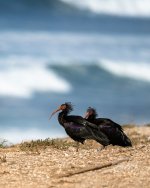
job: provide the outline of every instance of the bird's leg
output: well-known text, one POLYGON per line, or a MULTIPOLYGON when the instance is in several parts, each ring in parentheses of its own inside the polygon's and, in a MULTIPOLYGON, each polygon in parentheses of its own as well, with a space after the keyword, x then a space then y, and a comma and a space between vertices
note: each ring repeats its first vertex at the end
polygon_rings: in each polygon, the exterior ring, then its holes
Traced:
POLYGON ((103 147, 97 148, 97 151, 99 152, 106 148, 106 146, 101 146, 103 147))
POLYGON ((81 143, 77 142, 76 143, 76 152, 78 152, 79 148, 79 144, 81 143))

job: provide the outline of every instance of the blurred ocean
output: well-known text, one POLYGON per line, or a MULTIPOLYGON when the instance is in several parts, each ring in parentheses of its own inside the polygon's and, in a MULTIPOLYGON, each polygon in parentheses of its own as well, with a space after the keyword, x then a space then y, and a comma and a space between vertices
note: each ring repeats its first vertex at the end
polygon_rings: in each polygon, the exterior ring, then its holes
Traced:
POLYGON ((62 0, 15 0, 11 1, 5 0, 0 0, 0 138, 4 138, 13 143, 25 140, 51 137, 52 138, 65 136, 65 132, 61 126, 57 123, 57 116, 53 117, 50 122, 48 120, 49 114, 61 104, 65 102, 71 102, 75 105, 73 114, 83 115, 87 107, 91 106, 96 108, 100 117, 107 117, 121 124, 133 123, 140 124, 145 124, 150 122, 150 19, 150 0, 144 0, 62 0))

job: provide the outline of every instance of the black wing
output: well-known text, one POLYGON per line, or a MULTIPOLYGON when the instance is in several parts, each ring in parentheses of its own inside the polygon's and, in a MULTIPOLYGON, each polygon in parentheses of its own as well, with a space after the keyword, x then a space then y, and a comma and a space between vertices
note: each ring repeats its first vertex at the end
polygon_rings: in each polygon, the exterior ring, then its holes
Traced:
POLYGON ((88 130, 88 135, 89 133, 91 134, 87 136, 89 137, 87 138, 91 137, 90 138, 95 140, 101 144, 107 146, 105 145, 109 145, 109 140, 107 136, 98 129, 98 126, 85 120, 83 117, 79 116, 69 115, 71 116, 67 116, 66 119, 67 121, 72 122, 75 124, 77 124, 84 127, 84 130, 85 128, 87 132, 88 130))
POLYGON ((64 123, 65 130, 68 135, 74 140, 82 143, 84 142, 84 140, 88 139, 92 139, 92 135, 91 134, 87 129, 87 128, 82 125, 76 124, 78 123, 70 122, 66 122, 68 123, 64 123))
POLYGON ((94 124, 89 122, 81 116, 69 115, 71 116, 67 116, 66 118, 67 122, 72 122, 77 123, 84 126, 88 126, 92 128, 99 129, 96 127, 98 126, 94 124))
POLYGON ((115 145, 126 146, 132 146, 132 144, 130 140, 124 132, 119 130, 118 128, 113 126, 107 125, 100 125, 99 128, 99 130, 105 134, 109 138, 110 142, 110 144, 115 145))
POLYGON ((110 119, 106 118, 97 118, 94 123, 97 125, 109 125, 114 127, 115 128, 116 127, 117 128, 121 131, 123 131, 123 127, 122 129, 121 125, 118 124, 110 119))

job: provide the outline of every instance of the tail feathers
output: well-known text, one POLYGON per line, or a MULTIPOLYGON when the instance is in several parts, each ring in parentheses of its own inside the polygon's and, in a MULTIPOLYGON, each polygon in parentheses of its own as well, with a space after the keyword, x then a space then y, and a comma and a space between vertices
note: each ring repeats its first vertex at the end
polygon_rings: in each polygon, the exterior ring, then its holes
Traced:
POLYGON ((132 147, 132 143, 130 139, 124 134, 126 133, 121 132, 122 136, 122 146, 127 147, 132 147))

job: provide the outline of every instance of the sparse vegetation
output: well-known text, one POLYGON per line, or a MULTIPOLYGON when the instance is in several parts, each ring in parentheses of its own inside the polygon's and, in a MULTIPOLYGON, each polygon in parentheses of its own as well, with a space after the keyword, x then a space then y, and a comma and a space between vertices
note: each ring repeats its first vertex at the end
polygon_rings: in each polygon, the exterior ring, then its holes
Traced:
POLYGON ((20 149, 23 151, 29 152, 33 152, 40 153, 40 150, 47 149, 45 148, 50 147, 61 150, 65 150, 69 148, 70 147, 75 147, 76 145, 76 143, 74 142, 68 142, 67 140, 57 139, 52 139, 46 138, 48 139, 42 140, 41 139, 37 140, 33 141, 33 140, 30 142, 24 142, 20 144, 20 149))
POLYGON ((150 123, 149 123, 144 126, 149 127, 150 127, 150 123))
MULTIPOLYGON (((43 150, 44 150, 49 147, 52 148, 60 150, 67 150, 67 149, 72 147, 76 148, 77 147, 77 143, 76 142, 71 140, 70 138, 69 141, 67 137, 67 139, 50 139, 48 138, 44 140, 41 139, 37 140, 33 140, 29 142, 24 142, 19 145, 19 148, 23 151, 27 152, 28 153, 33 153, 40 154, 40 151, 43 150)), ((87 144, 80 144, 80 149, 83 149, 88 150, 92 148, 97 148, 101 145, 95 141, 91 140, 87 140, 89 141, 85 143, 87 144)))
POLYGON ((0 140, 0 148, 5 148, 6 146, 7 140, 0 140))
POLYGON ((137 126, 134 124, 126 124, 121 126, 124 128, 133 128, 137 126))

